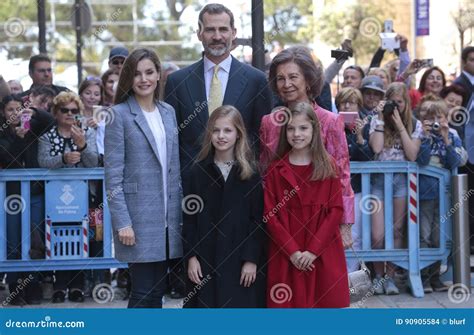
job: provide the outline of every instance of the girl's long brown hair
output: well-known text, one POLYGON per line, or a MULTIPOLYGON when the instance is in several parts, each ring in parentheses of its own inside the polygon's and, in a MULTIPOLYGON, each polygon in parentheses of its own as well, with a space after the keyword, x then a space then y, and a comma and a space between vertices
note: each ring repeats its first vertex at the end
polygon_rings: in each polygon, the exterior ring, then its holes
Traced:
POLYGON ((313 167, 313 171, 311 176, 311 180, 323 180, 337 175, 333 160, 325 148, 321 136, 320 123, 311 105, 305 102, 299 102, 291 110, 291 116, 281 129, 276 157, 282 157, 291 151, 292 148, 287 139, 287 129, 288 125, 291 121, 291 119, 298 115, 304 115, 308 120, 312 126, 313 134, 310 146, 311 160, 313 167))
POLYGON ((225 105, 214 110, 210 116, 204 135, 201 149, 197 157, 197 162, 205 160, 210 154, 214 155, 215 150, 212 144, 212 134, 217 119, 224 117, 229 117, 234 127, 236 128, 238 137, 234 149, 235 160, 237 161, 240 168, 240 180, 247 180, 254 174, 255 170, 254 166, 255 166, 253 154, 250 147, 243 119, 240 112, 234 107, 229 105, 225 105))
MULTIPOLYGON (((389 85, 386 91, 385 96, 385 100, 391 100, 394 95, 400 95, 405 101, 405 110, 399 110, 399 114, 410 138, 413 131, 413 126, 411 104, 409 95, 407 87, 404 83, 396 82, 389 85)), ((400 138, 399 131, 395 127, 393 120, 391 118, 392 114, 384 116, 385 125, 384 132, 384 147, 392 147, 396 139, 400 138)))

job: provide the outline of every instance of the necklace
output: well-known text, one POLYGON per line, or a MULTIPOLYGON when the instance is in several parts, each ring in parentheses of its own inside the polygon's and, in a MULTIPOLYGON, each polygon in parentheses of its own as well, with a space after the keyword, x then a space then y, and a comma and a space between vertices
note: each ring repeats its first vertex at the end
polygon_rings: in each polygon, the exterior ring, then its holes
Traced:
POLYGON ((235 160, 226 161, 222 162, 215 160, 214 162, 221 171, 224 177, 226 180, 235 162, 235 160))

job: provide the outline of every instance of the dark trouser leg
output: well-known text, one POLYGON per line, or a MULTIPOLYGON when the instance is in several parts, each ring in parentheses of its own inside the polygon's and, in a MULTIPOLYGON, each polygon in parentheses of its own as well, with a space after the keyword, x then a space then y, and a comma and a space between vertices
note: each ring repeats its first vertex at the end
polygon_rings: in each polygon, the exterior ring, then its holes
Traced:
POLYGON ((162 299, 167 287, 167 283, 168 261, 161 261, 163 262, 139 263, 129 263, 129 270, 131 277, 131 291, 128 308, 162 308, 162 299))

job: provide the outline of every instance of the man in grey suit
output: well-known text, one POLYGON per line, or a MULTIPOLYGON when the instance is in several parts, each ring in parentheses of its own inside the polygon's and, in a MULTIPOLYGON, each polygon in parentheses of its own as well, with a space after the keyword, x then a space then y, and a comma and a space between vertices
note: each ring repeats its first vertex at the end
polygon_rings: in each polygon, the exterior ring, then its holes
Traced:
POLYGON ((186 68, 172 73, 168 78, 165 91, 165 101, 174 107, 177 117, 180 145, 180 158, 184 191, 187 187, 189 171, 200 148, 201 142, 201 137, 204 132, 209 116, 213 109, 221 105, 231 105, 237 108, 242 114, 252 146, 257 154, 259 144, 258 135, 262 116, 270 112, 272 107, 272 96, 264 73, 252 67, 240 62, 230 55, 232 44, 236 37, 233 14, 229 9, 220 4, 208 4, 201 11, 199 15, 199 27, 197 35, 204 48, 204 55, 202 59, 186 68))

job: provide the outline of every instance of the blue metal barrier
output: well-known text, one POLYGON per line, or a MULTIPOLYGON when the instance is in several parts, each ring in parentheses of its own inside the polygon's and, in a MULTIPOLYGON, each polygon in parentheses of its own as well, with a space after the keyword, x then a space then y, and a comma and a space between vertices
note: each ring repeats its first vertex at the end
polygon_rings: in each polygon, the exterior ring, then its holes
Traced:
MULTIPOLYGON (((451 251, 452 240, 451 218, 448 214, 448 208, 450 208, 451 172, 445 169, 430 166, 422 167, 413 162, 373 162, 351 162, 351 175, 360 174, 362 181, 362 199, 367 199, 371 193, 370 178, 372 174, 384 173, 384 212, 385 234, 385 249, 371 249, 371 215, 366 211, 362 211, 362 250, 356 252, 365 261, 373 261, 377 262, 388 261, 409 271, 409 283, 414 297, 423 297, 424 293, 421 281, 420 270, 439 260, 446 260, 451 251), (418 175, 427 175, 438 179, 439 183, 440 243, 439 248, 420 248, 418 175), (393 173, 400 173, 407 174, 407 185, 408 193, 407 210, 408 214, 407 231, 407 249, 394 249, 393 232, 393 173)), ((356 257, 352 251, 346 251, 347 258, 351 259, 356 257)), ((356 210, 360 210, 362 204, 355 204, 356 210)))
MULTIPOLYGON (((73 169, 60 169, 52 170, 42 169, 0 170, 0 234, 3 238, 0 243, 0 272, 42 271, 84 269, 119 268, 127 267, 127 264, 119 262, 113 257, 112 232, 110 214, 108 210, 107 199, 104 184, 103 188, 103 198, 100 206, 103 210, 103 257, 87 257, 88 253, 83 253, 78 257, 59 257, 48 259, 31 259, 29 254, 31 241, 30 222, 30 181, 54 182, 61 181, 68 181, 72 183, 79 181, 83 182, 86 186, 85 190, 76 196, 88 196, 88 181, 104 181, 104 172, 102 168, 75 168, 73 169), (6 221, 7 215, 5 203, 6 197, 6 182, 21 182, 21 188, 21 213, 21 259, 7 260, 6 233, 7 225, 6 221)), ((50 205, 45 197, 45 209, 50 205)), ((65 198, 63 202, 68 203, 70 199, 65 198)), ((63 218, 62 221, 71 221, 63 218)), ((79 226, 82 232, 84 227, 79 226)), ((59 231, 58 236, 64 233, 59 231)), ((46 215, 46 220, 51 219, 46 215)), ((66 239, 62 237, 62 242, 66 239)))

